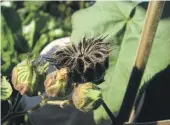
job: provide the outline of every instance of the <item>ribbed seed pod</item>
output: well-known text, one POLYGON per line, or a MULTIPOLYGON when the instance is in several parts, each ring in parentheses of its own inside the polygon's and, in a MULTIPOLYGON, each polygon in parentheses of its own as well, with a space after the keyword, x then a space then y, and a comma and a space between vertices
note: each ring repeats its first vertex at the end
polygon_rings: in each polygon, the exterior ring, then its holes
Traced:
POLYGON ((76 108, 84 112, 92 111, 92 110, 96 109, 101 105, 102 101, 102 95, 100 90, 95 84, 88 82, 89 83, 80 84, 76 85, 78 86, 74 88, 74 92, 72 98, 74 104, 76 108))
POLYGON ((44 83, 45 87, 45 90, 48 96, 55 97, 55 96, 58 97, 64 97, 72 91, 71 76, 70 77, 71 73, 69 69, 70 68, 65 67, 66 68, 60 68, 62 69, 53 72, 47 75, 46 79, 44 83))
POLYGON ((105 71, 108 67, 108 58, 111 50, 111 46, 110 43, 103 42, 106 37, 101 37, 96 39, 92 38, 91 39, 87 39, 84 37, 82 41, 82 42, 79 43, 78 46, 74 45, 73 44, 60 49, 52 53, 51 57, 49 57, 45 58, 49 61, 50 61, 58 67, 68 67, 73 71, 75 75, 74 80, 77 83, 83 83, 91 81, 98 81, 102 79, 104 75, 105 71))
POLYGON ((37 94, 38 89, 37 85, 38 87, 39 76, 36 72, 32 63, 33 63, 33 59, 32 59, 28 57, 16 66, 13 68, 12 75, 12 83, 15 89, 20 92, 21 95, 26 94, 31 96, 32 95, 37 94))

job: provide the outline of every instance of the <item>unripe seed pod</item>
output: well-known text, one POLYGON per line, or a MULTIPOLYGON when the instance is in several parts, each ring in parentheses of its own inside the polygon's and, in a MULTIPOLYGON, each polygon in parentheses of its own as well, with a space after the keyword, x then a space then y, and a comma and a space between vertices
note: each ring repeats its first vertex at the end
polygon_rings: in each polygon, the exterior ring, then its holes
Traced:
POLYGON ((39 77, 39 76, 36 72, 32 64, 33 59, 32 61, 30 58, 27 58, 24 60, 16 66, 13 68, 12 75, 12 83, 15 89, 20 92, 21 95, 26 94, 30 96, 35 95, 37 92, 39 77))
POLYGON ((47 75, 47 77, 44 83, 45 87, 45 90, 48 96, 55 97, 55 96, 58 97, 64 97, 70 93, 72 89, 71 80, 71 76, 70 78, 71 73, 69 69, 70 68, 65 67, 67 68, 62 68, 59 70, 53 72, 47 75))
POLYGON ((102 94, 99 87, 98 88, 95 84, 88 82, 89 83, 82 84, 78 84, 77 87, 74 88, 74 92, 72 97, 73 101, 74 104, 76 108, 84 112, 92 111, 92 110, 96 109, 101 105, 102 101, 102 94))

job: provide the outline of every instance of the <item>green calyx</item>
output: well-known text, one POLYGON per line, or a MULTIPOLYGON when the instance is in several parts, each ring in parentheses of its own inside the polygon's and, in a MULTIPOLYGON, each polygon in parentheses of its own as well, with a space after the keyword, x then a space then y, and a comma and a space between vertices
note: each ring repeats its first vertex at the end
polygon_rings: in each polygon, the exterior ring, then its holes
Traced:
POLYGON ((38 87, 36 86, 38 86, 39 76, 35 70, 34 65, 33 67, 33 62, 35 58, 34 54, 33 56, 31 56, 29 55, 28 57, 16 66, 13 68, 12 75, 12 83, 15 89, 19 91, 21 95, 26 94, 31 96, 32 95, 36 94, 37 92, 38 87))
POLYGON ((102 101, 102 94, 100 90, 97 86, 92 83, 88 82, 89 83, 81 84, 80 84, 76 87, 75 87, 72 99, 73 99, 73 102, 76 108, 84 112, 86 112, 91 111, 96 109, 101 105, 102 101))
POLYGON ((72 88, 70 76, 70 70, 67 68, 62 68, 62 69, 55 71, 49 74, 46 79, 44 83, 46 92, 48 96, 55 97, 55 96, 58 97, 64 97, 71 92, 72 88))

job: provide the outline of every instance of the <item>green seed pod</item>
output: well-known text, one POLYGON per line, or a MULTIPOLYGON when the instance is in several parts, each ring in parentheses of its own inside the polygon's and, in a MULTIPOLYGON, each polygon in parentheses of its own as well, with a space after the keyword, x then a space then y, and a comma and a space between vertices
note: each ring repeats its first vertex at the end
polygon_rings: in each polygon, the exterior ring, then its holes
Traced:
POLYGON ((37 90, 38 86, 39 76, 36 72, 33 66, 33 58, 36 58, 34 57, 32 58, 28 57, 16 66, 13 68, 12 75, 12 83, 15 89, 20 92, 21 95, 26 94, 30 96, 34 95, 38 92, 37 90))
POLYGON ((60 97, 64 97, 70 93, 72 89, 71 81, 70 72, 69 68, 60 68, 62 69, 53 72, 48 75, 47 76, 47 77, 44 83, 45 86, 45 90, 48 96, 55 97, 55 96, 60 97))
POLYGON ((79 84, 78 86, 74 88, 74 92, 72 97, 73 101, 74 104, 76 108, 84 112, 86 112, 91 111, 96 109, 101 105, 102 101, 102 94, 100 90, 96 85, 89 82, 84 84, 79 84))

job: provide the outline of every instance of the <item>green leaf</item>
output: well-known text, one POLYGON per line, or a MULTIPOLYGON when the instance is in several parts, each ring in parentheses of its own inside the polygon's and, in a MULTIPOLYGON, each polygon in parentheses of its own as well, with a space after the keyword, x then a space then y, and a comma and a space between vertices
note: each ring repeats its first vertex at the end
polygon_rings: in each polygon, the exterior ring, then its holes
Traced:
POLYGON ((54 38, 56 38, 64 36, 64 31, 62 29, 58 28, 59 29, 54 29, 48 32, 48 34, 51 40, 50 41, 54 40, 54 38))
POLYGON ((11 35, 13 36, 14 42, 15 47, 19 49, 23 52, 24 52, 28 51, 28 47, 26 42, 23 37, 21 33, 22 33, 22 24, 20 18, 18 14, 14 9, 12 6, 7 6, 3 5, 2 8, 2 15, 4 23, 4 26, 7 27, 8 27, 8 28, 11 32, 12 34, 11 35), (12 22, 11 20, 12 18, 12 22))
MULTIPOLYGON (((35 48, 35 46, 38 47, 37 44, 41 45, 40 44, 40 39, 42 40, 44 37, 44 35, 42 39, 40 35, 47 34, 51 36, 49 37, 53 40, 54 39, 54 35, 56 35, 55 32, 56 24, 54 24, 55 20, 55 18, 46 13, 45 13, 42 11, 35 13, 30 13, 24 21, 23 24, 24 24, 23 27, 23 36, 25 36, 25 38, 28 42, 30 50, 31 51, 39 48, 35 48), (49 34, 49 32, 54 34, 50 35, 52 34, 49 34)), ((46 41, 45 43, 43 39, 42 45, 44 45, 49 41, 45 40, 46 41)), ((38 46, 41 47, 43 46, 38 46)), ((40 47, 39 50, 41 49, 40 47)))
MULTIPOLYGON (((108 34, 109 38, 105 40, 113 42, 114 39, 117 40, 115 45, 110 58, 109 64, 109 68, 106 73, 105 77, 105 81, 99 85, 102 89, 102 93, 104 98, 105 103, 106 103, 113 113, 117 114, 120 108, 124 95, 130 75, 135 58, 144 23, 145 15, 145 10, 137 6, 134 16, 130 19, 130 14, 136 4, 127 2, 98 2, 93 6, 89 8, 79 11, 73 15, 72 20, 73 26, 73 30, 71 38, 74 43, 79 42, 84 36, 89 37, 95 37, 108 34), (125 25, 124 32, 122 30, 125 25), (116 37, 123 37, 120 39, 116 37)), ((160 21, 156 35, 151 52, 142 81, 142 84, 154 75, 160 71, 166 68, 169 63, 170 65, 170 50, 169 52, 170 44, 170 39, 168 35, 170 32, 166 29, 170 27, 170 19, 166 20, 160 21)), ((101 121, 108 118, 107 114, 102 107, 101 107, 94 112, 94 117, 97 122, 101 121)))
POLYGON ((2 41, 2 48, 1 46, 2 51, 9 50, 7 49, 11 50, 11 54, 13 52, 14 48, 13 49, 14 43, 15 41, 11 31, 8 26, 7 26, 5 21, 2 15, 1 18, 2 25, 1 26, 2 30, 2 34, 1 35, 3 43, 2 41))
POLYGON ((2 59, 1 57, 2 63, 1 68, 2 72, 8 70, 6 69, 10 68, 11 62, 12 64, 10 56, 14 56, 13 54, 15 53, 14 49, 14 45, 15 41, 13 36, 12 33, 12 32, 7 25, 2 15, 1 17, 1 23, 2 21, 1 26, 1 31, 2 29, 1 36, 1 41, 2 39, 1 45, 2 59))
POLYGON ((108 38, 109 40, 109 38, 113 39, 114 36, 124 27, 126 23, 129 19, 129 16, 132 10, 136 4, 133 4, 129 2, 125 2, 128 4, 126 4, 123 2, 97 2, 97 3, 93 5, 93 6, 83 10, 81 10, 75 13, 72 17, 72 26, 73 30, 72 33, 71 38, 74 43, 79 42, 80 39, 85 36, 88 37, 93 37, 101 35, 109 35, 108 38))
POLYGON ((23 32, 22 30, 23 34, 23 35, 27 41, 30 49, 33 47, 34 40, 35 36, 36 26, 35 20, 32 20, 28 25, 24 25, 23 28, 23 32))
POLYGON ((37 53, 41 51, 41 48, 42 50, 44 46, 48 43, 49 39, 47 34, 42 34, 39 39, 36 43, 33 50, 33 53, 37 53))
POLYGON ((2 14, 6 22, 10 29, 11 29, 12 33, 18 33, 16 32, 20 33, 19 32, 21 33, 21 27, 22 29, 21 22, 21 21, 18 14, 16 12, 11 6, 3 6, 1 7, 2 13, 2 14), (11 20, 12 18, 12 22, 11 20))
POLYGON ((9 82, 8 81, 4 75, 2 78, 1 87, 0 85, 1 91, 1 100, 6 100, 11 96, 12 92, 13 91, 11 86, 9 82))
POLYGON ((49 22, 51 22, 52 17, 48 14, 41 11, 35 15, 36 17, 35 16, 36 24, 36 28, 37 32, 43 33, 47 31, 48 30, 47 27, 49 22))
POLYGON ((47 1, 25 1, 24 4, 25 8, 26 8, 31 11, 35 12, 39 10, 41 7, 47 3, 47 1))
POLYGON ((170 31, 168 30, 166 30, 170 28, 170 19, 164 19, 160 21, 158 27, 154 41, 149 58, 145 71, 142 81, 142 83, 145 82, 148 77, 150 78, 156 74, 157 73, 166 68, 170 63, 170 50, 169 52, 170 44, 170 36, 169 38, 170 31))

